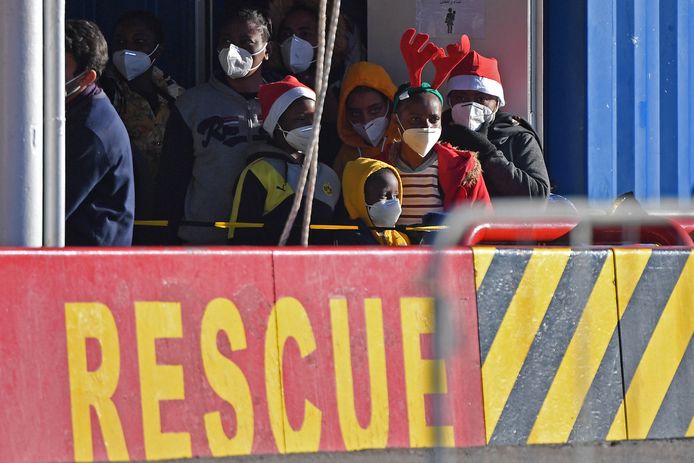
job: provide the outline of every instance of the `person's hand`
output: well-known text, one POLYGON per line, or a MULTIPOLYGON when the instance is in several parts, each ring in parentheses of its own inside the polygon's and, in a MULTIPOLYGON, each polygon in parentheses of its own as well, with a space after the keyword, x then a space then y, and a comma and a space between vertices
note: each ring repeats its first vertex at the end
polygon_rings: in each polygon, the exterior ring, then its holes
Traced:
POLYGON ((478 152, 478 158, 483 161, 496 151, 496 147, 488 140, 487 135, 489 124, 485 122, 478 131, 474 131, 465 126, 452 123, 449 128, 449 140, 451 144, 461 149, 478 152))

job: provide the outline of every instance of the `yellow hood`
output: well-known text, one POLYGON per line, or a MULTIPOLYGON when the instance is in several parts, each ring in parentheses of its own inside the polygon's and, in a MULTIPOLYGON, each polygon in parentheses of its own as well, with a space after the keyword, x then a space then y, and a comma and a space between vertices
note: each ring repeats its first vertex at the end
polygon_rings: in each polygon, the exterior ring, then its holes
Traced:
MULTIPOLYGON (((340 93, 337 125, 339 137, 343 143, 350 146, 357 147, 370 151, 374 149, 355 131, 346 116, 346 101, 348 96, 355 88, 360 86, 372 88, 387 96, 390 102, 390 109, 392 112, 393 99, 397 88, 384 68, 379 65, 363 61, 352 64, 347 70, 343 79, 340 93)), ((386 132, 386 137, 391 141, 397 134, 397 127, 392 119, 391 123, 386 132)))
MULTIPOLYGON (((374 226, 366 208, 364 186, 367 179, 371 174, 385 168, 393 172, 398 180, 400 201, 402 201, 403 193, 402 181, 396 168, 384 162, 369 158, 362 157, 349 162, 345 166, 342 181, 342 190, 345 207, 351 219, 360 219, 370 227, 374 226)), ((405 234, 395 230, 385 230, 381 235, 372 229, 371 233, 380 244, 390 246, 406 246, 411 243, 405 234)))

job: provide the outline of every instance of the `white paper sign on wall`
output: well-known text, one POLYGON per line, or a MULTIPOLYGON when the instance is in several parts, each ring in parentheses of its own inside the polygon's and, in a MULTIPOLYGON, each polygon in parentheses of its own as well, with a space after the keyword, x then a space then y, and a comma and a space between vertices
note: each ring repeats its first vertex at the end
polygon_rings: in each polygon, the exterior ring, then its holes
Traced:
POLYGON ((447 37, 456 38, 463 34, 467 34, 471 38, 485 38, 485 0, 416 0, 416 27, 418 32, 426 33, 433 37, 447 37))

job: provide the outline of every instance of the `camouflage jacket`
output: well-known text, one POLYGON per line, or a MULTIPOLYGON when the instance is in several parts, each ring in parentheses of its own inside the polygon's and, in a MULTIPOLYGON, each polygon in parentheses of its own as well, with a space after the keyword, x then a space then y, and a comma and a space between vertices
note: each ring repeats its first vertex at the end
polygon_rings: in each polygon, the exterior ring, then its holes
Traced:
POLYGON ((146 161, 150 176, 154 178, 158 170, 165 130, 170 113, 170 105, 185 91, 171 77, 155 66, 152 73, 153 82, 159 90, 159 104, 155 114, 147 99, 131 89, 125 80, 120 76, 116 70, 109 66, 104 76, 112 81, 113 89, 107 89, 107 93, 112 93, 111 99, 114 106, 121 117, 127 129, 132 144, 140 153, 146 161))

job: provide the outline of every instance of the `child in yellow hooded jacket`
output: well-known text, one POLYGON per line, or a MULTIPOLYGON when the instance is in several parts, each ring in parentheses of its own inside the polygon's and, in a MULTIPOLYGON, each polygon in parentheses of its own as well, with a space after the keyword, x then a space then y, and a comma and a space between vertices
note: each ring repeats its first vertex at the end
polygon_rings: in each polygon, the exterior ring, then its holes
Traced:
POLYGON ((374 158, 379 156, 385 144, 393 142, 398 136, 397 126, 391 119, 393 108, 393 98, 397 88, 384 68, 376 64, 367 62, 358 62, 353 64, 348 68, 342 81, 337 118, 337 131, 342 144, 332 167, 341 179, 345 163, 360 157, 374 158))
POLYGON ((390 246, 404 246, 411 245, 408 237, 403 233, 393 229, 400 215, 403 190, 402 184, 398 171, 392 166, 384 162, 368 158, 358 158, 346 163, 343 174, 342 181, 343 199, 346 210, 350 217, 359 227, 358 231, 346 231, 338 234, 338 244, 364 245, 375 244, 390 246))

